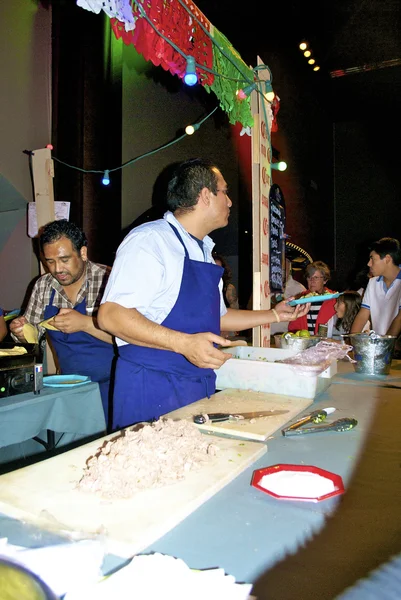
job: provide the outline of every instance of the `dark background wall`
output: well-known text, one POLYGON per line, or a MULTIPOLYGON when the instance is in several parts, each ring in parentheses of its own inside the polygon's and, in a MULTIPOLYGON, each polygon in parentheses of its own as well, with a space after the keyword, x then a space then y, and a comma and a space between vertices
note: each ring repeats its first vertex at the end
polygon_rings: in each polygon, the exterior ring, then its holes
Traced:
MULTIPOLYGON (((326 261, 333 270, 332 286, 343 289, 355 268, 367 259, 367 242, 387 234, 400 238, 400 186, 399 151, 401 80, 399 67, 344 77, 334 89, 323 75, 316 78, 305 66, 292 39, 290 44, 291 15, 276 7, 277 18, 271 8, 269 24, 258 18, 245 29, 236 17, 237 26, 233 28, 229 11, 224 11, 225 2, 197 4, 233 44, 248 65, 256 65, 258 55, 273 71, 273 86, 282 103, 277 117, 280 130, 272 135, 273 147, 290 166, 285 173, 273 172, 273 182, 281 186, 287 206, 287 232, 292 242, 304 248, 313 258, 326 261)), ((2 153, 1 174, 6 181, 0 203, 9 199, 8 184, 21 191, 25 201, 32 200, 27 162, 22 153, 23 148, 44 147, 49 141, 50 114, 48 89, 40 83, 50 71, 49 47, 52 40, 53 110, 53 132, 54 156, 80 168, 99 170, 116 167, 178 137, 185 125, 205 116, 218 102, 200 86, 190 90, 177 78, 145 62, 132 47, 126 47, 111 34, 108 19, 77 7, 72 1, 18 3, 20 17, 15 21, 11 9, 2 8, 1 29, 13 26, 20 51, 12 54, 13 61, 1 65, 0 70, 14 94, 5 96, 1 113, 8 134, 0 140, 2 153)), ((239 136, 239 128, 229 125, 227 116, 219 108, 195 135, 111 174, 112 184, 103 188, 100 174, 85 174, 56 163, 55 199, 71 201, 71 218, 85 229, 89 238, 91 258, 111 265, 121 234, 153 206, 161 173, 175 161, 198 155, 209 156, 219 164, 230 186, 234 209, 229 227, 213 234, 220 252, 227 255, 234 269, 242 306, 248 302, 252 280, 251 263, 252 231, 251 227, 250 140, 239 136)), ((22 302, 21 279, 29 278, 31 259, 30 239, 18 242, 18 261, 26 267, 9 271, 17 249, 6 245, 1 256, 8 275, 7 302, 22 302)), ((7 218, 1 224, 8 239, 7 218)), ((18 235, 25 235, 23 222, 18 235)))

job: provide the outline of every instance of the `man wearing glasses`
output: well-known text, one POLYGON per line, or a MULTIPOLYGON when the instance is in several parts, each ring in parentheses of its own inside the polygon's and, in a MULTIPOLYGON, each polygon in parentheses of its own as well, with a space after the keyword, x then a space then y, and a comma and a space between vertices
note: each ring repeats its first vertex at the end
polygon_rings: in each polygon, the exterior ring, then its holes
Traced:
MULTIPOLYGON (((336 313, 334 308, 336 300, 332 299, 325 301, 313 302, 309 311, 306 315, 301 316, 289 324, 288 330, 291 332, 302 330, 308 330, 311 335, 318 335, 319 325, 326 325, 336 313)), ((299 296, 301 297, 310 294, 321 295, 335 293, 325 286, 330 277, 330 269, 323 261, 314 261, 306 267, 305 273, 308 289, 299 296)))
POLYGON ((284 302, 277 304, 274 310, 251 311, 226 308, 222 294, 222 280, 223 268, 215 264, 212 255, 214 244, 209 235, 213 230, 227 226, 232 204, 223 175, 213 163, 200 159, 193 159, 180 164, 174 172, 168 184, 167 203, 169 210, 162 219, 146 223, 135 228, 126 236, 119 248, 99 311, 99 323, 102 328, 116 336, 119 351, 114 390, 113 429, 123 427, 142 421, 157 419, 164 414, 215 393, 215 372, 231 355, 222 352, 217 346, 230 346, 232 342, 220 336, 220 331, 240 331, 276 321, 289 321, 307 313, 309 304, 292 308, 284 302))

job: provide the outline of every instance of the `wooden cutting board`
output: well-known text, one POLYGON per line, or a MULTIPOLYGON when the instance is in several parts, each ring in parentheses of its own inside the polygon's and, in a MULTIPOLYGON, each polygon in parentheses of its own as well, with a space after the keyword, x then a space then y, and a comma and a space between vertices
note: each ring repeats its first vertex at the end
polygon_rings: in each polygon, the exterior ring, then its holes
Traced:
POLYGON ((139 491, 132 499, 106 501, 93 494, 74 489, 82 474, 87 458, 95 453, 105 440, 115 436, 110 435, 60 455, 22 469, 0 476, 0 513, 34 524, 46 530, 72 535, 73 539, 90 538, 99 534, 105 541, 105 551, 124 557, 129 557, 143 550, 174 527, 203 503, 209 499, 267 451, 267 447, 259 443, 220 438, 212 438, 220 450, 210 463, 197 472, 190 472, 185 479, 175 484, 156 489, 139 491))
POLYGON ((197 414, 227 412, 233 413, 250 412, 254 411, 280 409, 289 411, 285 414, 254 419, 252 423, 248 420, 238 421, 228 421, 217 423, 208 422, 203 425, 197 425, 200 429, 219 434, 225 434, 253 440, 264 441, 314 402, 313 399, 295 397, 236 389, 226 389, 211 396, 165 415, 173 419, 185 419, 193 421, 193 416, 197 414))

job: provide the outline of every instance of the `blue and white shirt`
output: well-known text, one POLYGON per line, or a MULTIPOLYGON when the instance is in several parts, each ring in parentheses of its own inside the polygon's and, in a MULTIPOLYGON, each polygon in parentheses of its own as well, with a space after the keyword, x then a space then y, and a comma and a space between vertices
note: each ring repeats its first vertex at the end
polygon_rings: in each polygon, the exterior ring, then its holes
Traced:
POLYGON ((361 306, 369 310, 372 329, 381 336, 386 334, 393 320, 398 314, 401 307, 401 269, 396 278, 388 289, 382 276, 374 277, 370 279, 362 300, 361 306))

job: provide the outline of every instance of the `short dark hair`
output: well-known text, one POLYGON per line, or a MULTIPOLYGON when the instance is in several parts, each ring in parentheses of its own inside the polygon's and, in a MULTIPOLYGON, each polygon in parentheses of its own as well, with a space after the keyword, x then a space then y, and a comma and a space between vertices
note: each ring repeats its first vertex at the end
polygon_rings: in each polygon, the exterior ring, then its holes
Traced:
POLYGON ((390 255, 394 263, 397 266, 401 264, 401 250, 400 243, 397 239, 388 237, 384 237, 375 242, 371 245, 370 250, 376 252, 382 260, 386 255, 390 255))
POLYGON ((167 206, 173 213, 177 210, 192 210, 196 204, 200 193, 203 188, 208 188, 213 194, 217 194, 217 178, 214 169, 218 168, 210 161, 200 158, 196 158, 185 161, 179 164, 175 170, 168 184, 167 195, 167 206))
POLYGON ((42 228, 39 239, 40 247, 42 252, 45 244, 53 243, 64 237, 70 240, 74 249, 75 249, 78 254, 82 247, 87 246, 87 239, 85 233, 76 225, 64 219, 57 220, 48 223, 42 228))

